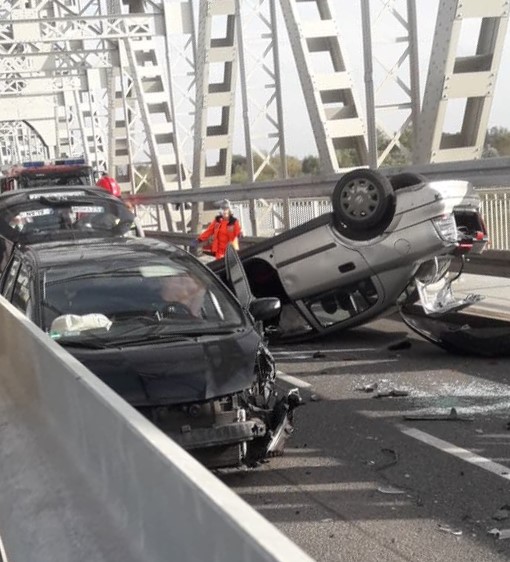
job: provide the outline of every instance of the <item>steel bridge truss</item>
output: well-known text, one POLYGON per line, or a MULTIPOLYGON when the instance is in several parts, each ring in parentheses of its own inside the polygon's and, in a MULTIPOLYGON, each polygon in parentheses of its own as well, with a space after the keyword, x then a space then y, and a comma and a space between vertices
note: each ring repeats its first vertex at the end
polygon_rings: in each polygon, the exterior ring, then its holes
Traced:
MULTIPOLYGON (((426 163, 480 158, 508 25, 509 0, 441 0, 423 105, 420 101, 416 0, 363 0, 361 6, 366 106, 361 105, 337 21, 348 14, 334 14, 332 0, 199 0, 195 15, 195 0, 0 0, 0 140, 2 165, 31 156, 85 156, 96 168, 112 170, 126 192, 140 193, 214 188, 231 184, 234 147, 244 144, 247 186, 269 177, 285 180, 288 162, 284 124, 285 82, 281 69, 281 28, 284 24, 307 112, 302 121, 314 134, 322 174, 331 174, 349 166, 395 164, 395 155, 403 162, 426 163), (469 55, 459 51, 466 24, 479 23, 478 31, 472 35, 473 49, 469 55), (459 130, 448 133, 449 115, 453 111, 460 120, 459 130)), ((168 208, 165 214, 166 227, 185 228, 190 216, 182 205, 178 214, 168 208)), ((265 201, 250 203, 251 231, 258 233, 257 222, 265 201)), ((290 224, 285 204, 279 220, 286 228, 290 224)), ((201 213, 195 212, 194 226, 198 227, 201 213)))

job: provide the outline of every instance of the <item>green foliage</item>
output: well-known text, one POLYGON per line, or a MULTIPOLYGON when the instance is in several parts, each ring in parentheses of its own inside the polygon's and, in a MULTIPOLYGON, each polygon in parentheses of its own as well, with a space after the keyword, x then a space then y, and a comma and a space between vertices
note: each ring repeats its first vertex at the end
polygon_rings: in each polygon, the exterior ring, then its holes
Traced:
MULTIPOLYGON (((399 140, 400 145, 405 149, 403 150, 397 145, 394 146, 386 157, 382 165, 383 166, 394 167, 403 166, 411 164, 412 146, 413 135, 411 127, 407 127, 402 133, 399 140)), ((378 152, 381 157, 390 142, 390 138, 386 134, 379 130, 378 131, 378 152)))
MULTIPOLYGON (((510 130, 503 127, 493 127, 487 132, 484 154, 484 158, 502 156, 510 156, 510 130)), ((407 127, 400 137, 400 144, 407 150, 408 154, 397 146, 393 147, 382 165, 390 167, 396 167, 410 165, 413 146, 413 134, 412 127, 407 127)), ((293 178, 305 175, 320 175, 320 166, 319 157, 312 155, 308 155, 301 160, 293 156, 287 156, 287 176, 293 178)), ((232 161, 232 183, 248 183, 247 160, 244 155, 234 155, 232 161)), ((336 153, 341 168, 354 168, 360 165, 356 149, 339 149, 336 153)), ((258 176, 256 181, 269 181, 280 177, 279 171, 280 165, 279 159, 273 158, 265 166, 258 176)), ((377 139, 379 156, 383 153, 390 141, 390 137, 378 129, 377 139)), ((259 169, 264 159, 261 155, 254 155, 254 166, 255 170, 259 169)))
POLYGON ((313 155, 309 155, 304 158, 302 162, 302 173, 305 175, 320 175, 320 165, 319 158, 313 155))
POLYGON ((503 127, 493 127, 487 132, 485 144, 484 157, 510 156, 510 130, 503 127))

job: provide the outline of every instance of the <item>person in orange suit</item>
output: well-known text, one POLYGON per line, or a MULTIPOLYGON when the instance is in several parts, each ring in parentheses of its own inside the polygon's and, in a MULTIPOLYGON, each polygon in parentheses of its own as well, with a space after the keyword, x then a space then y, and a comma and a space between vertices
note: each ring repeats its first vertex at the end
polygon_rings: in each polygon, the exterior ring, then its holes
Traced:
POLYGON ((231 244, 237 251, 239 248, 239 238, 241 234, 241 227, 239 221, 232 213, 231 203, 227 200, 223 200, 220 205, 221 212, 199 236, 193 245, 194 248, 199 244, 208 241, 211 237, 210 249, 208 249, 216 259, 222 259, 226 253, 227 247, 231 244))

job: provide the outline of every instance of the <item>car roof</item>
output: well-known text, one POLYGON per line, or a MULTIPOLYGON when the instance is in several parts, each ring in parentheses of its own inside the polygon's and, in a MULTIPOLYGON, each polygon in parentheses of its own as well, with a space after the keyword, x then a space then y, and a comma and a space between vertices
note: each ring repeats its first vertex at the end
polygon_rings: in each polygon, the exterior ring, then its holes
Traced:
POLYGON ((147 238, 118 237, 120 238, 104 238, 81 240, 68 240, 55 242, 39 243, 26 246, 21 250, 25 254, 32 255, 34 260, 43 268, 66 265, 71 265, 78 262, 82 263, 100 260, 117 259, 149 259, 164 253, 176 256, 189 255, 183 250, 175 245, 165 241, 147 238))
POLYGON ((121 200, 103 189, 92 186, 47 186, 38 188, 22 189, 0 193, 0 209, 30 201, 36 199, 37 194, 43 197, 47 197, 52 195, 64 198, 66 193, 69 194, 69 198, 76 199, 93 197, 120 202, 121 200))

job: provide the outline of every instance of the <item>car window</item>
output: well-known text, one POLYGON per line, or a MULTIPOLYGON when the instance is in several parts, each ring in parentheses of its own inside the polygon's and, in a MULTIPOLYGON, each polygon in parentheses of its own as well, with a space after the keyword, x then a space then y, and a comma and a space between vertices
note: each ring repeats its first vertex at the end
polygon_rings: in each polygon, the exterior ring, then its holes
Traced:
POLYGON ((30 304, 30 272, 26 263, 22 263, 14 287, 11 300, 13 305, 26 314, 30 304))
MULTIPOLYGON (((128 333, 145 331, 148 335, 153 334, 156 326, 159 334, 196 333, 238 328, 244 324, 244 317, 238 305, 217 278, 207 270, 203 270, 188 254, 170 258, 164 254, 160 257, 147 256, 142 260, 126 259, 115 262, 115 258, 84 264, 76 264, 73 269, 61 267, 48 269, 44 275, 43 329, 53 333, 52 327, 57 319, 59 327, 66 323, 61 317, 67 316, 70 322, 75 322, 69 316, 82 317, 93 314, 105 316, 112 325, 101 336, 111 341, 128 333)), ((74 329, 73 337, 79 336, 81 330, 74 329)))
POLYGON ((328 327, 340 323, 358 315, 366 311, 376 304, 378 300, 378 296, 377 291, 373 283, 370 279, 366 279, 356 284, 329 292, 312 299, 307 300, 305 304, 323 327, 328 327))
POLYGON ((51 186, 76 186, 80 185, 85 186, 90 186, 91 182, 91 174, 89 170, 85 168, 66 172, 58 171, 51 173, 46 171, 41 173, 24 173, 19 176, 19 188, 24 189, 51 186))
POLYGON ((15 256, 12 261, 6 274, 2 289, 2 294, 6 299, 10 301, 12 297, 12 293, 15 283, 21 261, 21 259, 17 256, 15 256))

